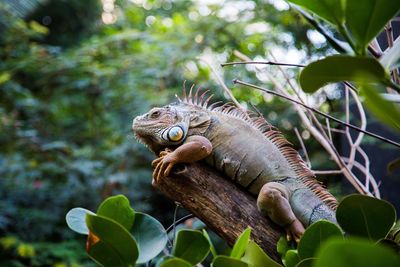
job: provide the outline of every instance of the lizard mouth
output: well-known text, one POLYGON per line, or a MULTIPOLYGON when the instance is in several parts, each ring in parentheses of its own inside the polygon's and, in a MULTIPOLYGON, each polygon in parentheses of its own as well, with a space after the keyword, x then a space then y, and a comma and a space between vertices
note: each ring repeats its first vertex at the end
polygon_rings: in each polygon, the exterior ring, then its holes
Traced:
POLYGON ((137 141, 145 146, 157 155, 164 149, 165 149, 165 147, 157 144, 157 141, 153 136, 145 134, 146 133, 136 132, 134 130, 134 135, 137 141))

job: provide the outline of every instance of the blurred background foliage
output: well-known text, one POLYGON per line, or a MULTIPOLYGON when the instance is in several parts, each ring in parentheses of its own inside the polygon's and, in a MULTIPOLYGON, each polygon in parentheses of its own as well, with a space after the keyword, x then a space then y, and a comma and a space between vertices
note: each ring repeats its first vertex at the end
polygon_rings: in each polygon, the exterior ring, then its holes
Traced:
MULTIPOLYGON (((215 99, 225 99, 208 66, 197 58, 204 58, 215 64, 236 60, 232 54, 235 49, 254 58, 263 58, 270 50, 283 61, 297 64, 330 52, 327 45, 303 20, 282 1, 239 1, 99 0, 82 1, 78 0, 0 1, 0 231, 0 266, 85 266, 91 264, 85 255, 81 239, 66 227, 64 216, 69 209, 78 206, 93 210, 107 196, 122 193, 128 197, 136 210, 150 213, 167 225, 172 222, 174 203, 165 199, 151 188, 151 160, 155 157, 134 140, 130 128, 133 117, 156 105, 162 105, 174 100, 174 94, 180 94, 185 79, 188 85, 195 83, 209 89, 216 95, 215 99)), ((234 88, 233 93, 242 101, 253 104, 299 148, 299 143, 293 131, 294 127, 301 128, 295 113, 285 101, 272 97, 265 100, 259 92, 234 88)), ((308 131, 302 131, 314 169, 331 169, 333 164, 316 142, 310 139, 308 131)), ((257 77, 244 66, 218 70, 230 87, 233 78, 256 82, 257 77)), ((323 103, 322 109, 339 117, 340 113, 336 114, 340 92, 334 94, 321 92, 315 101, 323 103)), ((328 183, 339 196, 338 186, 333 188, 339 177, 330 177, 328 183)), ((297 69, 288 69, 288 75, 297 75, 297 69)), ((265 71, 274 71, 272 66, 265 71)))

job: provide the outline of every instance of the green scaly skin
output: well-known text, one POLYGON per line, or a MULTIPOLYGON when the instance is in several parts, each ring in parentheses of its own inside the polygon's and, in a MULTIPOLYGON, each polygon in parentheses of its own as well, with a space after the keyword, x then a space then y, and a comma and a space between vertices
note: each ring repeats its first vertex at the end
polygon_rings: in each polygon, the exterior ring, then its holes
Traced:
POLYGON ((132 128, 137 138, 160 157, 152 162, 155 169, 153 174, 154 182, 169 174, 175 164, 180 163, 189 163, 203 160, 210 165, 241 185, 252 194, 257 196, 257 206, 261 212, 286 229, 289 239, 294 238, 297 242, 307 226, 317 220, 324 219, 336 222, 335 215, 336 199, 331 195, 314 179, 314 175, 306 166, 297 153, 283 136, 261 117, 251 118, 249 114, 241 111, 232 106, 226 105, 214 108, 207 107, 209 99, 204 100, 204 93, 199 100, 197 92, 193 99, 190 92, 188 99, 159 108, 155 108, 145 114, 134 119, 132 128))

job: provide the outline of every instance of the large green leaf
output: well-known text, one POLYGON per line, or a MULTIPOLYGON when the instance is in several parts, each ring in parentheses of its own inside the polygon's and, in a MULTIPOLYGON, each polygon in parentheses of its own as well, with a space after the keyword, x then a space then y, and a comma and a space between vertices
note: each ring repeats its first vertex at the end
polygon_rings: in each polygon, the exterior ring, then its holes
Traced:
POLYGON ((394 224, 396 219, 396 212, 393 206, 389 202, 366 196, 354 194, 346 197, 340 202, 336 212, 337 220, 340 225, 345 232, 352 236, 359 236, 368 238, 372 241, 376 241, 386 236, 391 228, 394 224))
POLYGON ((384 27, 390 20, 400 9, 400 1, 394 0, 346 0, 346 24, 355 40, 359 52, 362 52, 371 41, 374 38, 381 32, 384 27))
POLYGON ((115 251, 106 243, 99 241, 91 246, 90 252, 89 254, 90 258, 100 265, 102 266, 109 267, 127 267, 128 265, 121 257, 116 251, 115 251))
POLYGON ((284 258, 285 264, 286 267, 294 267, 300 262, 300 258, 298 254, 298 250, 288 250, 286 253, 284 258))
POLYGON ((180 230, 177 235, 174 244, 172 252, 173 256, 181 258, 189 262, 194 265, 198 263, 203 261, 206 256, 208 255, 210 248, 209 242, 206 238, 201 232, 193 230, 188 230, 180 230))
POLYGON ((343 236, 342 232, 338 226, 331 222, 323 220, 314 223, 307 228, 300 240, 298 247, 298 253, 301 260, 314 257, 319 247, 330 238, 343 236))
POLYGON ((277 251, 281 257, 285 257, 284 256, 289 249, 291 248, 285 235, 282 235, 278 241, 277 244, 277 251))
POLYGON ((215 257, 217 256, 217 254, 216 250, 209 235, 205 229, 202 229, 203 234, 206 238, 208 241, 210 245, 210 250, 214 258, 215 257))
POLYGON ((273 267, 281 267, 283 266, 279 264, 270 258, 254 241, 250 240, 244 255, 241 260, 247 263, 252 267, 266 267, 264 266, 273 267))
POLYGON ((106 265, 103 261, 107 261, 107 254, 111 257, 120 259, 116 262, 122 262, 126 266, 135 265, 138 258, 139 251, 135 240, 131 234, 120 224, 108 218, 97 215, 88 215, 86 217, 86 222, 90 232, 88 239, 87 252, 92 258, 106 266, 117 266, 115 265, 106 265))
POLYGON ((157 267, 192 267, 194 266, 190 263, 182 259, 178 258, 171 258, 162 262, 161 264, 157 265, 157 267))
POLYGON ((364 102, 367 107, 371 112, 373 114, 382 122, 396 130, 400 131, 400 108, 398 104, 395 104, 382 98, 376 90, 369 85, 365 84, 360 87, 361 88, 361 92, 364 97, 364 102))
POLYGON ((215 257, 213 261, 211 266, 214 267, 247 267, 250 266, 246 263, 236 258, 229 257, 224 255, 220 255, 220 256, 215 257))
POLYGON ((89 233, 89 229, 87 228, 86 221, 86 216, 87 214, 94 215, 96 214, 94 213, 89 210, 82 208, 72 208, 66 215, 66 222, 70 229, 78 233, 88 235, 89 233))
POLYGON ((380 59, 381 64, 386 68, 390 70, 393 69, 400 67, 400 38, 397 38, 394 43, 393 46, 386 51, 385 52, 380 59))
POLYGON ((305 8, 313 12, 317 15, 331 23, 335 25, 339 25, 343 24, 345 17, 345 0, 321 0, 317 1, 313 0, 287 0, 290 2, 296 4, 305 8))
POLYGON ((240 259, 243 255, 245 251, 247 246, 250 239, 251 229, 249 226, 248 228, 246 228, 238 238, 235 243, 231 252, 230 255, 233 258, 240 259))
POLYGON ((151 216, 140 212, 135 212, 135 220, 134 224, 132 228, 132 233, 138 245, 139 251, 139 257, 136 263, 144 263, 150 260, 155 257, 164 249, 166 244, 168 240, 167 234, 164 228, 160 222, 151 216))
POLYGON ((379 267, 400 266, 400 257, 390 249, 367 241, 363 239, 351 239, 347 240, 339 239, 330 240, 322 246, 317 255, 318 260, 316 262, 315 267, 349 267, 347 266, 356 267, 379 267))
POLYGON ((106 217, 115 221, 124 226, 126 230, 130 231, 131 228, 134 222, 135 212, 131 207, 129 201, 125 196, 121 195, 116 195, 118 196, 113 196, 108 198, 101 203, 97 211, 97 214, 106 217))
POLYGON ((378 61, 373 58, 367 57, 357 57, 341 55, 335 55, 324 58, 324 59, 313 62, 306 66, 300 74, 300 84, 303 90, 308 93, 313 93, 321 87, 329 83, 344 81, 380 82, 386 79, 385 71, 378 61))

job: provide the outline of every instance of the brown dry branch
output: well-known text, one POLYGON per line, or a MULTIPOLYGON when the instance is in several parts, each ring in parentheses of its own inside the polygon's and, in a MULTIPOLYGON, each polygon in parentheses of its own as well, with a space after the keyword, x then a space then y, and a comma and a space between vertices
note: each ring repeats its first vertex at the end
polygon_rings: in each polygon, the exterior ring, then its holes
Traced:
POLYGON ((280 258, 277 253, 276 245, 278 240, 283 233, 281 228, 265 217, 257 210, 256 199, 243 189, 231 181, 225 178, 215 170, 207 166, 199 163, 185 165, 183 170, 178 170, 174 172, 168 177, 163 178, 154 186, 169 198, 175 200, 201 220, 213 231, 226 241, 232 246, 240 234, 249 226, 252 228, 252 238, 270 257, 279 262, 280 258))

